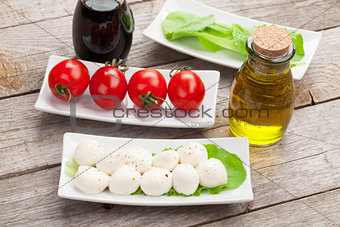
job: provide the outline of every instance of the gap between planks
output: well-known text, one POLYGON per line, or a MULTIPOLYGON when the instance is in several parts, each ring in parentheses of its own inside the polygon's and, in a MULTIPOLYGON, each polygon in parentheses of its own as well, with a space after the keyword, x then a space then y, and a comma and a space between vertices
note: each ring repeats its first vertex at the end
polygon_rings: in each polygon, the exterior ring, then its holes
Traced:
MULTIPOLYGON (((277 203, 272 204, 252 209, 247 207, 245 211, 241 213, 229 216, 224 218, 220 218, 213 220, 200 223, 191 226, 189 227, 198 226, 203 226, 209 224, 236 217, 251 213, 273 207, 284 204, 289 203, 295 201, 300 201, 307 198, 319 195, 330 192, 335 191, 340 189, 340 187, 336 187, 328 190, 325 190, 320 192, 314 193, 308 195, 302 196, 298 198, 294 198, 290 200, 284 201, 277 203)), ((306 206, 305 202, 301 202, 306 206)), ((312 208, 316 210, 318 209, 312 208)))
MULTIPOLYGON (((15 8, 11 5, 7 3, 7 4, 4 3, 0 0, 0 4, 2 4, 9 8, 14 13, 18 14, 26 19, 26 21, 30 21, 29 22, 25 22, 13 25, 5 26, 0 28, 0 30, 2 29, 11 28, 19 26, 33 24, 46 21, 63 18, 66 17, 73 16, 74 14, 75 13, 71 13, 66 15, 52 17, 35 20, 31 20, 31 19, 27 17, 22 13, 17 12, 18 9, 15 8)), ((141 4, 147 2, 152 1, 154 0, 138 0, 140 1, 136 1, 129 3, 128 2, 129 6, 137 4, 141 4)))
MULTIPOLYGON (((23 96, 31 94, 38 93, 40 92, 40 89, 36 89, 31 91, 20 93, 15 94, 1 97, 0 95, 0 101, 3 100, 15 97, 23 96)), ((147 68, 151 67, 155 68, 155 67, 163 65, 172 64, 180 61, 176 60, 173 60, 175 61, 169 61, 161 64, 153 65, 146 65, 142 68, 147 68)), ((185 61, 195 59, 194 57, 188 57, 180 60, 181 61, 185 61)), ((220 89, 226 88, 231 86, 226 86, 228 87, 221 87, 220 89)), ((63 48, 59 50, 66 49, 64 48, 63 48)), ((55 51, 59 51, 57 50, 52 50, 55 51)), ((46 52, 50 52, 52 51, 48 51, 46 52)), ((32 55, 27 55, 30 56, 32 55)), ((0 30, 1 32, 1 28, 0 30)), ((67 46, 66 48, 68 48, 67 46)), ((25 57, 27 57, 26 55, 25 57)))
MULTIPOLYGON (((67 9, 66 15, 57 16, 57 15, 46 18, 36 19, 32 19, 32 21, 29 17, 27 18, 31 21, 29 22, 20 22, 17 24, 9 25, 1 27, 2 28, 9 28, 24 25, 40 22, 45 21, 61 18, 71 16, 73 16, 73 10, 75 6, 74 6, 67 9)), ((251 6, 251 10, 263 9, 266 8, 261 2, 257 5, 249 5, 249 7, 243 7, 245 6, 240 5, 240 9, 235 10, 235 8, 231 3, 231 6, 228 11, 232 13, 237 14, 240 12, 247 11, 251 6)), ((22 13, 20 10, 21 8, 17 5, 13 6, 12 2, 11 1, 7 2, 0 1, 10 12, 14 11, 14 13, 19 13, 15 11, 19 11, 21 13, 26 17, 26 13, 31 16, 32 16, 30 10, 28 10, 28 12, 23 11, 22 13)), ((154 0, 132 0, 134 1, 127 3, 131 6, 138 4, 141 4, 156 1, 154 0)), ((286 2, 282 2, 268 5, 267 7, 276 7, 283 6, 284 6, 293 2, 288 1, 286 2)), ((328 29, 332 27, 340 26, 340 23, 339 25, 335 25, 324 28, 326 29, 320 28, 314 30, 316 31, 320 31, 328 29)), ((203 2, 199 1, 200 2, 208 5, 210 6, 213 4, 207 4, 207 2, 203 2)), ((319 17, 316 15, 314 15, 314 17, 319 17)), ((76 4, 76 0, 75 0, 74 4, 76 4)), ((331 8, 327 10, 327 11, 331 10, 331 8)), ((4 12, 7 13, 9 12, 4 12)), ((297 27, 299 26, 294 26, 297 27)))
POLYGON ((11 98, 12 98, 28 95, 38 93, 40 92, 40 89, 35 89, 37 90, 34 90, 27 92, 16 94, 11 95, 3 97, 0 97, 0 101, 3 100, 11 98))
MULTIPOLYGON (((143 54, 139 54, 141 49, 143 51, 143 43, 147 42, 151 44, 151 41, 147 41, 145 37, 142 36, 141 31, 150 23, 147 21, 151 20, 152 16, 161 6, 160 4, 165 0, 156 0, 154 1, 148 1, 144 3, 145 7, 147 6, 153 9, 151 13, 149 11, 151 10, 142 10, 139 8, 140 4, 135 4, 134 8, 136 15, 139 19, 138 21, 142 21, 138 25, 136 31, 137 32, 136 37, 137 42, 135 43, 136 47, 136 51, 132 53, 136 58, 132 62, 141 66, 145 66, 150 65, 149 61, 155 61, 154 65, 160 64, 163 62, 169 62, 169 58, 171 59, 178 58, 175 60, 181 60, 189 59, 188 56, 181 55, 174 51, 171 51, 171 55, 167 57, 162 57, 162 52, 164 48, 157 44, 152 43, 153 49, 155 49, 143 54), (152 56, 147 56, 151 58, 147 61, 138 59, 142 56, 148 55, 149 52, 155 54, 152 56), (159 46, 159 52, 157 52, 158 48, 159 46), (152 52, 157 51, 154 53, 152 52)), ((39 83, 40 73, 42 73, 42 67, 41 67, 31 76, 26 73, 21 74, 23 75, 22 79, 18 80, 10 80, 10 86, 3 92, 3 96, 15 93, 27 92, 27 90, 38 89, 39 83)), ((258 16, 258 12, 254 12, 252 11, 247 13, 250 9, 247 4, 247 8, 243 3, 232 3, 236 6, 238 6, 243 10, 239 12, 243 12, 244 8, 245 12, 240 14, 263 20, 271 18, 279 24, 281 23, 283 24, 288 23, 287 21, 283 22, 270 13, 270 15, 266 15, 260 18, 258 16), (251 12, 255 13, 253 16, 251 12)), ((5 64, 9 66, 18 64, 20 66, 35 69, 32 65, 36 64, 40 60, 38 55, 34 60, 33 64, 29 66, 21 62, 17 62, 10 64, 11 61, 6 58, 9 62, 5 64)), ((59 24, 61 28, 62 27, 71 23, 70 21, 71 17, 67 17, 67 20, 63 19, 64 20, 53 20, 53 23, 59 24), (61 23, 65 23, 64 25, 61 23)), ((58 54, 61 55, 73 56, 73 52, 64 50, 58 54)), ((313 30, 317 28, 328 27, 333 24, 323 24, 317 27, 309 27, 313 30)), ((232 10, 236 8, 229 4, 227 4, 222 8, 232 10)), ((217 2, 216 0, 199 0, 205 3, 211 2, 210 4, 217 2)), ((54 31, 59 31, 55 26, 50 26, 45 25, 47 30, 49 27, 54 31)), ((59 34, 63 37, 69 37, 69 30, 64 34, 59 34)), ((50 48, 50 46, 42 46, 40 49, 43 51, 50 48)), ((17 27, 14 31, 6 29, 5 28, 4 32, 15 32, 19 29, 17 27)), ((320 82, 321 85, 325 82, 317 78, 315 82, 320 82)), ((14 53, 13 56, 22 54, 25 55, 25 53, 20 53, 22 52, 20 49, 19 53, 14 53)), ((317 68, 315 73, 323 75, 323 70, 321 73, 317 68)), ((29 28, 23 26, 22 28, 29 33, 29 28)), ((300 17, 301 22, 296 22, 297 25, 301 23, 305 20, 300 17)), ((10 51, 11 47, 9 44, 8 55, 13 52, 10 51)), ((72 7, 68 7, 70 12, 72 11, 73 5, 72 7)), ((319 0, 316 0, 316 5, 319 5, 319 0)), ((291 0, 281 0, 284 1, 288 1, 292 4, 291 0)), ((319 64, 324 66, 324 61, 319 64)), ((314 12, 313 7, 311 9, 311 13, 314 12)), ((70 41, 65 38, 64 42, 70 41)), ((55 44, 57 49, 60 45, 55 44)), ((70 30, 70 25, 66 28, 70 30)), ((327 42, 332 43, 332 39, 327 42)), ((8 45, 5 41, 3 45, 8 45)), ((329 49, 334 49, 334 47, 329 47, 329 49)), ((291 16, 288 12, 287 17, 291 16)), ((294 25, 293 23, 285 25, 294 25)), ((36 41, 34 37, 34 41, 38 42, 38 38, 36 41)), ((46 58, 46 54, 42 57, 46 58)), ((36 31, 36 27, 35 29, 32 28, 34 31, 36 31)), ((46 38, 47 41, 51 39, 46 38)), ((267 0, 261 0, 265 2, 267 0)), ((297 19, 294 16, 293 19, 297 19)), ((336 20, 336 26, 338 23, 336 20)), ((331 31, 329 33, 333 35, 331 31)), ((46 59, 42 61, 46 62, 46 59)), ((339 30, 338 28, 334 30, 339 30)), ((4 73, 6 72, 5 68, 4 73)), ((337 34, 336 32, 333 34, 337 34)), ((44 35, 41 37, 45 37, 44 35)), ((70 1, 66 0, 64 1, 70 1)))
POLYGON ((15 177, 16 177, 33 173, 41 171, 48 169, 50 169, 61 166, 61 163, 58 163, 54 164, 47 164, 43 166, 40 166, 25 170, 26 171, 21 171, 13 173, 11 173, 3 175, 0 176, 0 181, 2 180, 9 179, 15 177))
MULTIPOLYGON (((60 163, 41 165, 43 166, 39 166, 21 171, 10 173, 4 175, 0 175, 0 181, 2 180, 9 179, 14 177, 21 176, 53 168, 61 166, 61 162, 58 162, 60 163)), ((334 147, 329 149, 315 154, 313 154, 299 158, 293 159, 286 162, 283 162, 278 164, 274 164, 254 169, 255 168, 250 169, 255 171, 263 169, 280 165, 285 164, 304 159, 320 155, 334 150, 340 148, 340 146, 336 145, 333 145, 337 147, 334 147)), ((228 126, 228 124, 226 125, 221 125, 216 127, 205 129, 197 129, 197 132, 185 134, 177 137, 169 137, 169 139, 179 139, 189 137, 196 134, 200 134, 207 131, 214 130, 228 126)), ((298 136, 303 137, 303 136, 296 134, 292 134, 292 136, 298 136)), ((317 105, 322 103, 317 103, 319 104, 314 104, 317 105)), ((325 141, 321 141, 319 142, 323 142, 325 141)), ((286 133, 289 134, 289 132, 286 133)), ((333 101, 335 100, 330 100, 333 101)), ((325 103, 327 102, 322 102, 325 103)), ((298 108, 301 109, 303 108, 298 108)))
MULTIPOLYGON (((56 164, 49 165, 45 165, 32 168, 22 171, 15 172, 2 175, 1 177, 0 175, 0 180, 1 180, 17 176, 25 175, 31 173, 36 172, 47 169, 52 168, 58 166, 60 166, 60 163, 54 163, 56 164)), ((215 130, 227 126, 225 125, 221 125, 206 129, 201 129, 194 132, 189 132, 191 133, 186 134, 176 137, 168 137, 171 139, 182 138, 189 137, 196 134, 204 133, 211 130, 215 130)), ((306 107, 310 107, 329 102, 335 101, 340 99, 340 96, 339 98, 333 99, 321 103, 315 103, 311 105, 303 106, 299 106, 296 108, 294 109, 301 109, 306 107)), ((300 158, 298 159, 290 160, 289 162, 296 160, 302 159, 304 158, 300 158)), ((224 99, 226 100, 222 100, 219 102, 223 102, 228 99, 224 99)), ((327 152, 328 150, 324 151, 319 154, 327 152)), ((314 154, 315 155, 310 155, 312 156, 316 155, 314 154)), ((310 95, 312 94, 310 93, 309 93, 310 95)), ((13 95, 16 96, 18 95, 13 95)), ((309 157, 311 156, 306 156, 309 157)))
MULTIPOLYGON (((9 173, 4 175, 0 175, 0 181, 3 180, 9 179, 15 177, 21 176, 37 172, 45 170, 50 169, 61 166, 61 162, 59 163, 52 164, 48 164, 41 166, 36 167, 29 169, 27 169, 23 171, 13 172, 15 173, 9 173)), ((286 162, 283 162, 278 164, 274 164, 262 167, 255 169, 251 169, 255 171, 259 170, 284 164, 290 163, 296 161, 312 157, 327 153, 328 152, 332 151, 335 149, 340 148, 340 146, 336 148, 331 148, 331 149, 307 156, 295 159, 290 160, 286 162)), ((194 134, 190 134, 179 136, 181 137, 175 137, 169 139, 179 139, 183 137, 193 135, 198 133, 192 133, 194 134)), ((226 126, 220 126, 213 129, 224 127, 226 126)), ((209 130, 204 130, 207 131, 209 130)))
MULTIPOLYGON (((295 201, 301 201, 305 205, 309 206, 308 203, 303 202, 302 200, 306 199, 307 198, 323 194, 335 191, 340 190, 340 187, 337 187, 326 190, 320 191, 297 197, 286 200, 279 202, 261 206, 253 209, 252 208, 251 206, 246 206, 246 208, 244 212, 243 212, 228 216, 214 219, 214 220, 205 221, 200 223, 196 223, 196 224, 191 226, 201 226, 225 220, 236 217, 243 216, 243 215, 252 213, 257 211, 266 209, 284 204, 286 204, 295 201)), ((100 209, 102 209, 102 207, 98 207, 100 208, 96 208, 88 210, 89 211, 94 211, 100 209)), ((80 213, 76 213, 72 215, 77 215, 80 213)), ((313 207, 313 209, 318 210, 318 209, 313 207)), ((91 220, 92 223, 95 220, 91 220)))

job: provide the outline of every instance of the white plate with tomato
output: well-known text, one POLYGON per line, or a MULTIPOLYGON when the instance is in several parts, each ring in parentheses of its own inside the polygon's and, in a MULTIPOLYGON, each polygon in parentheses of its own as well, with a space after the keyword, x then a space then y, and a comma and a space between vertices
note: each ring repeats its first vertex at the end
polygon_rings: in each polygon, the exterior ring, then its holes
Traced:
POLYGON ((217 94, 220 75, 219 71, 209 70, 190 70, 184 68, 173 71, 170 78, 171 70, 149 69, 130 67, 124 73, 124 66, 116 67, 92 62, 73 59, 57 56, 50 56, 42 86, 37 100, 35 104, 36 109, 49 113, 85 119, 116 123, 146 126, 184 128, 205 128, 214 126, 217 94))

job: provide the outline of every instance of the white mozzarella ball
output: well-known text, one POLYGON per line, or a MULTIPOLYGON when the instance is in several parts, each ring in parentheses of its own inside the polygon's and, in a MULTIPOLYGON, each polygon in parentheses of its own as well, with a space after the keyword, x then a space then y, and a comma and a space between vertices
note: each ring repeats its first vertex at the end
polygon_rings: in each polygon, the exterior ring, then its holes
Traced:
POLYGON ((197 172, 193 166, 189 164, 180 164, 174 169, 172 173, 173 177, 173 187, 178 193, 182 193, 186 195, 189 195, 194 193, 198 187, 199 183, 199 176, 197 172))
POLYGON ((86 140, 78 144, 75 150, 75 155, 74 157, 76 161, 79 165, 90 166, 95 165, 104 151, 104 149, 101 144, 94 140, 86 140))
POLYGON ((140 172, 142 174, 151 168, 152 162, 152 155, 149 151, 144 148, 140 147, 129 147, 124 154, 124 158, 125 162, 124 164, 128 165, 140 172))
POLYGON ((146 172, 142 175, 140 184, 141 188, 146 195, 158 196, 163 194, 169 192, 172 186, 172 176, 171 172, 165 169, 154 167, 153 166, 150 170, 146 172))
POLYGON ((125 151, 121 149, 117 150, 117 148, 115 147, 110 147, 112 148, 105 149, 103 153, 97 163, 96 166, 98 169, 110 175, 116 171, 116 170, 124 165, 124 159, 125 151))
POLYGON ((177 152, 173 150, 166 150, 168 151, 164 151, 154 156, 153 157, 153 161, 152 165, 155 167, 157 167, 167 169, 170 171, 174 170, 178 164, 179 160, 179 157, 178 152, 177 152))
POLYGON ((180 163, 185 164, 189 164, 195 167, 200 163, 206 161, 208 158, 208 154, 206 149, 203 145, 196 143, 187 143, 178 149, 179 156, 180 160, 180 163))
POLYGON ((109 183, 109 190, 113 193, 117 194, 128 195, 135 192, 139 187, 140 186, 140 182, 141 174, 137 171, 131 167, 126 165, 124 165, 118 169, 114 172, 110 178, 109 183))
POLYGON ((214 158, 210 158, 210 159, 206 161, 199 164, 196 169, 199 175, 200 181, 200 185, 211 188, 215 187, 220 185, 227 184, 228 180, 228 177, 226 169, 222 162, 219 160, 214 158))
POLYGON ((79 166, 78 170, 74 179, 74 182, 77 187, 84 192, 88 194, 97 194, 101 192, 108 186, 109 182, 109 176, 103 172, 93 167, 87 166, 79 166))

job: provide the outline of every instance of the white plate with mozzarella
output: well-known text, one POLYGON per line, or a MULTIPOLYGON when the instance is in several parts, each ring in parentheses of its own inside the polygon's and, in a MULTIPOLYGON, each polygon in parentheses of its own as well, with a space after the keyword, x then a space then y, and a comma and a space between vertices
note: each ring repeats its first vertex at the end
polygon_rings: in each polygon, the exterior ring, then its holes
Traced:
MULTIPOLYGON (((65 133, 63 141, 63 150, 61 170, 58 192, 58 196, 69 199, 102 203, 127 205, 150 206, 176 206, 197 205, 220 204, 224 204, 248 202, 253 200, 253 196, 250 173, 249 150, 248 140, 245 138, 221 138, 199 139, 139 139, 123 138, 107 137, 70 133, 65 133), (156 196, 147 195, 147 196, 141 194, 137 195, 121 195, 113 193, 108 189, 96 194, 88 194, 81 190, 76 185, 73 179, 66 173, 66 162, 75 156, 75 150, 80 143, 87 140, 93 140, 98 142, 105 148, 109 148, 113 146, 124 149, 128 149, 137 146, 145 149, 152 153, 159 154, 165 148, 171 147, 175 148, 187 143, 214 144, 217 146, 237 155, 241 160, 246 171, 247 176, 244 182, 236 189, 223 190, 219 194, 213 195, 204 192, 199 196, 168 196, 164 195, 156 196)), ((154 193, 151 189, 150 194, 154 193)))

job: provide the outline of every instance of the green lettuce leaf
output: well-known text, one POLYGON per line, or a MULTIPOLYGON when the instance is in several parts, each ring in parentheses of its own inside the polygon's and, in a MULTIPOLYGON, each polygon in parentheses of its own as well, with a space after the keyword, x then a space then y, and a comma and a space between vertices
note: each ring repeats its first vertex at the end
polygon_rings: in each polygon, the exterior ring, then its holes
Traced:
MULTIPOLYGON (((247 176, 246 171, 243 165, 243 163, 237 155, 228 152, 223 149, 217 147, 216 145, 212 144, 208 144, 203 146, 207 147, 206 148, 208 152, 208 158, 214 158, 218 159, 223 163, 226 168, 228 175, 228 182, 225 186, 226 188, 231 189, 235 189, 237 188, 243 183, 247 176)), ((219 188, 220 186, 216 187, 219 188)))
POLYGON ((208 33, 215 36, 223 37, 228 39, 232 39, 233 38, 232 27, 230 26, 218 24, 215 23, 205 28, 202 32, 208 33))
POLYGON ((145 195, 140 187, 139 187, 136 192, 135 192, 130 195, 135 195, 144 194, 145 195))
POLYGON ((171 147, 163 149, 162 152, 164 151, 171 150, 177 151, 180 147, 183 147, 181 146, 180 146, 175 149, 171 148, 171 147))
POLYGON ((200 31, 204 29, 208 26, 213 24, 215 21, 213 14, 205 17, 199 17, 193 14, 184 12, 182 11, 175 11, 177 12, 170 13, 162 23, 162 27, 163 31, 164 32, 167 39, 172 40, 190 36, 194 36, 196 31, 200 31))
POLYGON ((292 42, 293 42, 295 46, 296 52, 293 58, 292 57, 292 61, 297 62, 302 60, 305 54, 304 49, 304 44, 303 39, 301 34, 297 34, 296 32, 293 32, 289 34, 291 34, 292 42))
POLYGON ((237 24, 233 24, 233 32, 234 49, 232 50, 235 50, 240 53, 245 57, 247 57, 248 54, 246 49, 245 46, 246 40, 247 40, 249 36, 251 36, 256 27, 252 28, 244 28, 237 24))
MULTIPOLYGON (((209 51, 214 52, 224 49, 227 49, 242 54, 245 59, 248 54, 245 45, 246 41, 259 26, 249 27, 243 27, 237 24, 225 25, 215 23, 214 15, 210 15, 205 17, 200 17, 194 14, 182 11, 176 11, 171 13, 170 13, 162 23, 162 29, 167 39, 171 41, 187 37, 196 37, 202 46, 209 51)), ((299 65, 298 61, 301 61, 305 54, 302 35, 293 31, 289 31, 296 49, 296 53, 292 60, 292 66, 299 65)))
POLYGON ((78 170, 79 166, 80 165, 76 162, 74 158, 70 158, 66 163, 66 172, 69 176, 73 178, 76 174, 78 170))
POLYGON ((203 46, 208 50, 214 52, 218 51, 225 48, 228 49, 236 51, 238 51, 238 50, 234 45, 234 40, 231 40, 224 37, 214 35, 204 32, 197 32, 196 35, 198 37, 201 44, 203 46))

